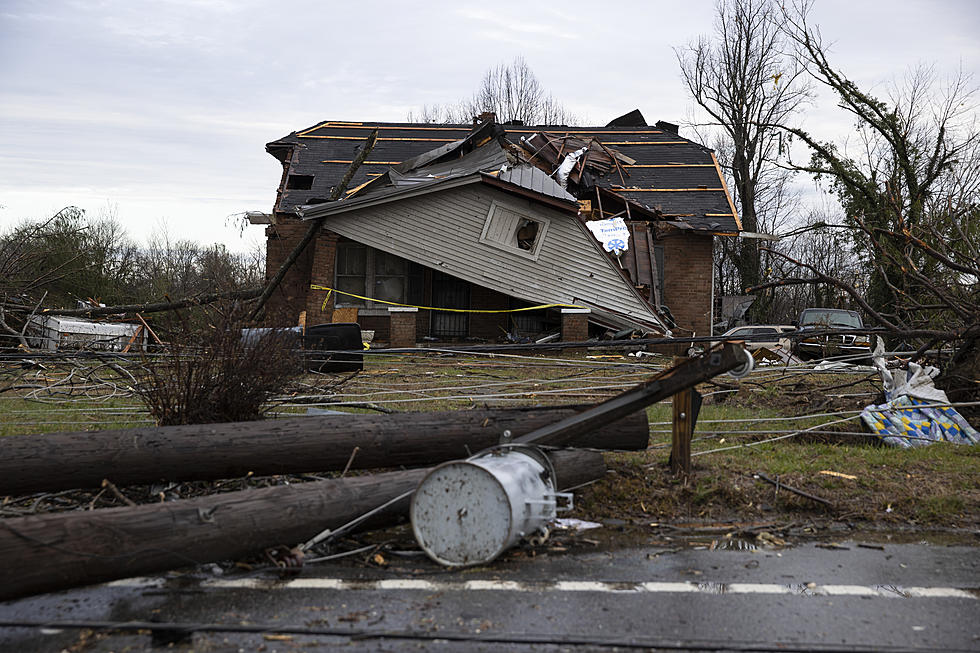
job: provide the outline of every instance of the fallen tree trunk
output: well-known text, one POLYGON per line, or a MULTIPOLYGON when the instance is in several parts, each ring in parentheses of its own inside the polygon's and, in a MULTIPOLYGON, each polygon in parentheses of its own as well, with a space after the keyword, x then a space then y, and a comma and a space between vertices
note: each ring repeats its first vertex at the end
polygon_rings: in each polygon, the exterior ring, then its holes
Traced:
MULTIPOLYGON (((0 495, 18 495, 75 488, 99 487, 105 478, 118 485, 143 484, 170 481, 234 478, 248 474, 263 475, 339 470, 426 466, 464 457, 497 444, 503 431, 510 430, 515 438, 544 426, 578 414, 584 407, 509 409, 414 413, 329 415, 222 424, 187 425, 92 432, 58 433, 0 437, 0 495)), ((643 410, 579 435, 571 441, 571 446, 601 449, 644 450, 648 443, 648 424, 643 410)))
MULTIPOLYGON (((158 504, 23 517, 0 520, 0 601, 176 568, 252 555, 274 546, 300 544, 327 528, 335 529, 377 507, 415 489, 428 470, 424 469, 241 491, 158 504)), ((601 477, 606 472, 600 453, 587 451, 551 452, 559 488, 566 489, 601 477)), ((406 496, 374 515, 362 528, 394 524, 407 515, 411 497, 406 496)))
POLYGON ((193 306, 205 305, 222 300, 249 300, 259 297, 263 291, 263 287, 205 294, 173 301, 159 302, 153 302, 103 307, 95 307, 72 309, 46 308, 39 312, 45 315, 97 317, 127 313, 137 313, 144 314, 148 313, 170 311, 193 306))

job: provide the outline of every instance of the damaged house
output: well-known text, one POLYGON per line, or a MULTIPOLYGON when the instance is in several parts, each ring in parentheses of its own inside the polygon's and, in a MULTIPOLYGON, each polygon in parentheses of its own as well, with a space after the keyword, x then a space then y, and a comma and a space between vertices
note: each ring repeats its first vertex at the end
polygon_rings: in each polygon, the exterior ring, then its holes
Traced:
POLYGON ((306 324, 356 321, 382 341, 404 342, 427 337, 443 340, 470 338, 495 340, 507 333, 533 336, 559 327, 565 314, 578 332, 564 338, 583 340, 586 316, 592 331, 634 329, 651 334, 708 335, 712 321, 712 239, 736 236, 741 227, 712 150, 679 136, 675 125, 661 122, 649 127, 637 110, 601 127, 539 127, 497 123, 490 113, 467 125, 324 122, 268 144, 266 149, 283 164, 283 173, 267 234, 267 278, 271 278, 307 230, 309 220, 323 219, 322 229, 288 273, 269 305, 270 320, 295 322, 304 311, 306 324), (340 201, 327 199, 373 130, 379 129, 377 142, 340 201))

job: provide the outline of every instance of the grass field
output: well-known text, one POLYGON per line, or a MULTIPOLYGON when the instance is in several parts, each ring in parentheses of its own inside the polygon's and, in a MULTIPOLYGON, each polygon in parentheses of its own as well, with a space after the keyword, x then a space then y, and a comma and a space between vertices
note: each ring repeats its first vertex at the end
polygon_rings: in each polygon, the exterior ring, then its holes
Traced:
MULTIPOLYGON (((648 408, 650 447, 646 452, 608 453, 609 477, 578 492, 576 515, 591 519, 614 518, 639 522, 685 519, 744 520, 771 517, 798 520, 825 518, 932 526, 978 527, 980 517, 980 447, 937 445, 909 450, 882 448, 855 417, 862 406, 874 402, 880 388, 874 374, 800 372, 777 368, 761 368, 739 382, 723 376, 698 388, 705 397, 692 445, 694 467, 691 479, 674 479, 668 468, 671 408, 667 401, 648 408), (754 477, 757 473, 830 501, 832 509, 754 477)), ((560 355, 556 356, 462 355, 434 351, 428 354, 367 354, 364 371, 356 374, 305 375, 270 405, 270 416, 303 414, 313 407, 353 412, 459 410, 475 408, 597 403, 643 381, 669 363, 666 357, 560 355)), ((39 368, 11 367, 0 370, 0 435, 125 428, 152 425, 144 406, 133 396, 126 372, 95 364, 87 367, 67 363, 39 368)))

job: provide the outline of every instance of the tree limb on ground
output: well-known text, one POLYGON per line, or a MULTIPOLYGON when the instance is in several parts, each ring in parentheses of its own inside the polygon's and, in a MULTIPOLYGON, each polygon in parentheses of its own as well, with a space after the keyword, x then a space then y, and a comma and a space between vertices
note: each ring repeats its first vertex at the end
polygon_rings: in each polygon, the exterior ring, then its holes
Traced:
POLYGON ((174 301, 87 308, 71 309, 60 309, 56 308, 42 309, 39 313, 45 315, 75 316, 84 317, 97 317, 125 313, 148 313, 168 311, 194 306, 209 304, 223 299, 240 300, 249 300, 260 296, 263 291, 262 287, 248 289, 199 295, 174 301))

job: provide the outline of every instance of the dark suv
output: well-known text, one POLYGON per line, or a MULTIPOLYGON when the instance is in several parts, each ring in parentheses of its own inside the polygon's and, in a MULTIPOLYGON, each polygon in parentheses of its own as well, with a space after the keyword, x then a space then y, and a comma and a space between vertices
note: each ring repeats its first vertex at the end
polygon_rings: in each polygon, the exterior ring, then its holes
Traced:
POLYGON ((823 359, 837 356, 848 357, 849 362, 857 362, 856 358, 870 359, 871 354, 870 337, 865 334, 816 335, 808 336, 807 331, 820 331, 834 329, 859 329, 864 327, 861 316, 857 312, 843 309, 809 308, 802 311, 796 323, 798 329, 793 338, 793 353, 801 359, 823 359))

